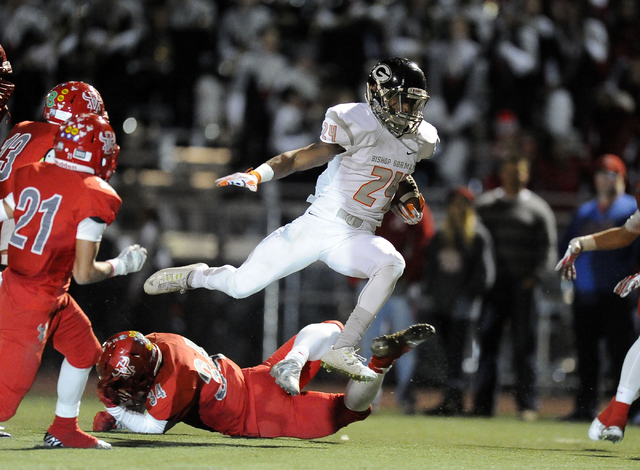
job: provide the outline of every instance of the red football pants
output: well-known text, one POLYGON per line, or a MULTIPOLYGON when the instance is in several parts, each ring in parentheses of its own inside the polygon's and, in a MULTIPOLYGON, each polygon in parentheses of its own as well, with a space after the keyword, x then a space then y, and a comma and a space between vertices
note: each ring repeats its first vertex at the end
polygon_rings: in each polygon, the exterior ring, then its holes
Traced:
POLYGON ((11 287, 12 296, 8 292, 5 282, 0 288, 0 422, 4 422, 14 416, 20 403, 31 387, 35 379, 46 343, 50 338, 54 348, 66 357, 69 363, 76 368, 87 368, 96 364, 101 353, 101 345, 93 333, 90 321, 75 301, 66 293, 53 301, 53 310, 46 310, 30 308, 28 298, 34 292, 15 292, 21 290, 14 282, 11 287), (20 299, 20 303, 16 303, 13 299, 20 299))
MULTIPOLYGON (((318 438, 330 435, 351 423, 365 419, 371 413, 371 409, 361 412, 350 411, 344 404, 344 393, 301 392, 298 396, 291 396, 278 386, 270 375, 271 366, 283 359, 290 351, 294 342, 295 336, 277 350, 269 359, 259 366, 243 370, 251 393, 251 405, 247 422, 247 430, 252 431, 250 423, 255 419, 257 430, 253 430, 259 437, 292 437, 306 439, 318 438)), ((321 365, 320 360, 307 363, 303 368, 300 380, 300 389, 304 388, 320 369, 321 365)))

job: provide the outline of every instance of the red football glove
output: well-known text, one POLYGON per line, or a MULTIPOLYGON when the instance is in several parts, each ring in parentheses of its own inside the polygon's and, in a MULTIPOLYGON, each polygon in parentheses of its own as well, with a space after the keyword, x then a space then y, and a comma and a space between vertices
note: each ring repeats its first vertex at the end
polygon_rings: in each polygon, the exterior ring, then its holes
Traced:
POLYGON ((93 425, 93 431, 103 432, 107 432, 116 429, 117 420, 106 411, 101 411, 96 414, 94 418, 93 425))
POLYGON ((12 72, 12 67, 10 63, 7 58, 6 54, 1 44, 0 45, 0 75, 3 74, 11 74, 12 72))
POLYGON ((568 247, 562 259, 558 263, 555 268, 556 271, 561 271, 561 278, 570 281, 576 278, 576 269, 574 263, 576 259, 582 251, 582 247, 577 238, 573 238, 570 242, 568 247))
POLYGON ((8 108, 6 105, 15 88, 14 84, 4 79, 0 78, 0 121, 2 121, 8 112, 8 108))
MULTIPOLYGON (((6 105, 15 88, 14 84, 4 79, 0 78, 0 121, 2 121, 8 112, 8 109, 6 105)), ((0 44, 0 75, 12 73, 12 68, 10 63, 2 46, 0 44)))

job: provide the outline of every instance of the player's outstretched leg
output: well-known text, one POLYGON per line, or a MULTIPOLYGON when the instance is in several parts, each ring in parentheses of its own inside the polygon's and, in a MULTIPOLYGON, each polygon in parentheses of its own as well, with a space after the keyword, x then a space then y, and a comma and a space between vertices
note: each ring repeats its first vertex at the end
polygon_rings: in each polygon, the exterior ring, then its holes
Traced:
POLYGON ((275 382, 290 395, 295 396, 300 393, 300 378, 302 369, 298 361, 294 359, 284 359, 271 367, 270 375, 275 378, 275 382))
POLYGON ((184 294, 184 291, 193 289, 190 284, 193 274, 197 270, 203 270, 209 267, 204 263, 197 263, 190 265, 178 267, 162 269, 151 275, 144 283, 144 290, 148 295, 154 295, 179 291, 184 294))
POLYGON ((413 325, 404 330, 391 334, 378 337, 373 339, 371 344, 372 356, 369 367, 377 372, 390 367, 400 357, 428 339, 435 333, 435 328, 431 325, 424 323, 413 325))
POLYGON ((0 426, 0 438, 3 437, 12 437, 11 434, 5 431, 3 426, 0 426))
POLYGON ((368 383, 360 383, 352 381, 348 383, 344 398, 346 407, 353 411, 364 411, 368 409, 379 391, 386 373, 397 359, 428 339, 435 333, 435 329, 430 325, 426 324, 415 324, 404 330, 393 334, 381 336, 373 339, 371 345, 373 355, 368 366, 376 374, 376 379, 368 383))

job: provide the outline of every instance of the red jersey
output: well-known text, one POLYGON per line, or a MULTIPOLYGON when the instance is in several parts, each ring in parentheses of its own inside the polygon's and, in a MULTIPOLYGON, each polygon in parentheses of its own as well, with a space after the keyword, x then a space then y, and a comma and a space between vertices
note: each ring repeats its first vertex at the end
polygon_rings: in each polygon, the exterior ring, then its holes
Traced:
MULTIPOLYGON (((304 391, 296 396, 289 395, 277 385, 270 375, 271 366, 283 359, 291 350, 295 336, 282 346, 266 361, 255 367, 241 369, 232 361, 221 355, 210 358, 205 350, 183 336, 167 333, 152 333, 146 337, 158 346, 162 354, 162 364, 147 397, 145 408, 155 420, 168 421, 164 431, 181 421, 192 426, 219 432, 227 435, 251 437, 294 437, 308 439, 326 436, 349 424, 367 418, 371 409, 361 412, 350 411, 344 404, 343 395, 310 391, 304 391)), ((302 368, 300 383, 301 389, 305 387, 321 367, 319 360, 309 362, 302 368)))
POLYGON ((122 202, 120 198, 110 185, 98 177, 61 168, 51 163, 35 163, 15 169, 11 191, 15 200, 14 218, 16 227, 9 241, 10 268, 5 272, 22 284, 37 287, 39 293, 58 296, 67 291, 72 273, 75 256, 77 226, 88 217, 98 218, 108 224, 112 223, 122 202))
POLYGON ((23 121, 15 125, 3 143, 0 152, 0 199, 4 199, 11 191, 12 176, 15 169, 26 164, 35 163, 43 160, 49 150, 53 150, 53 144, 54 138, 61 126, 44 122, 23 121))
MULTIPOLYGON (((3 143, 0 149, 0 199, 4 199, 11 191, 14 169, 27 164, 43 161, 48 152, 53 149, 54 138, 61 126, 44 122, 23 121, 15 125, 3 143)), ((13 221, 3 222, 7 226, 0 240, 0 250, 6 250, 9 236, 14 227, 13 221)), ((4 224, 0 223, 0 228, 4 224)))
POLYGON ((162 365, 144 404, 147 410, 155 419, 168 421, 167 429, 182 421, 195 427, 205 427, 211 430, 230 435, 242 435, 244 430, 248 399, 248 391, 242 370, 232 361, 221 355, 210 357, 205 350, 188 339, 179 335, 167 333, 153 333, 146 336, 150 341, 157 344, 162 354, 162 365))

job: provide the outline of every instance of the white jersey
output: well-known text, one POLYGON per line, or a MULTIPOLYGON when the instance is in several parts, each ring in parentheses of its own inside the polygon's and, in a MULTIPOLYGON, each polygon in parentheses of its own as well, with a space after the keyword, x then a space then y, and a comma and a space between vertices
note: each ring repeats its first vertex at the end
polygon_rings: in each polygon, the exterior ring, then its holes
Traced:
POLYGON ((372 112, 367 103, 346 103, 329 108, 326 113, 320 138, 323 142, 341 145, 346 151, 331 160, 327 168, 317 180, 315 194, 308 199, 312 204, 309 210, 314 214, 324 218, 333 219, 339 208, 375 226, 380 226, 384 215, 388 210, 401 180, 414 173, 416 162, 432 156, 439 141, 435 127, 423 120, 415 134, 405 135, 398 138, 391 134, 372 112))

